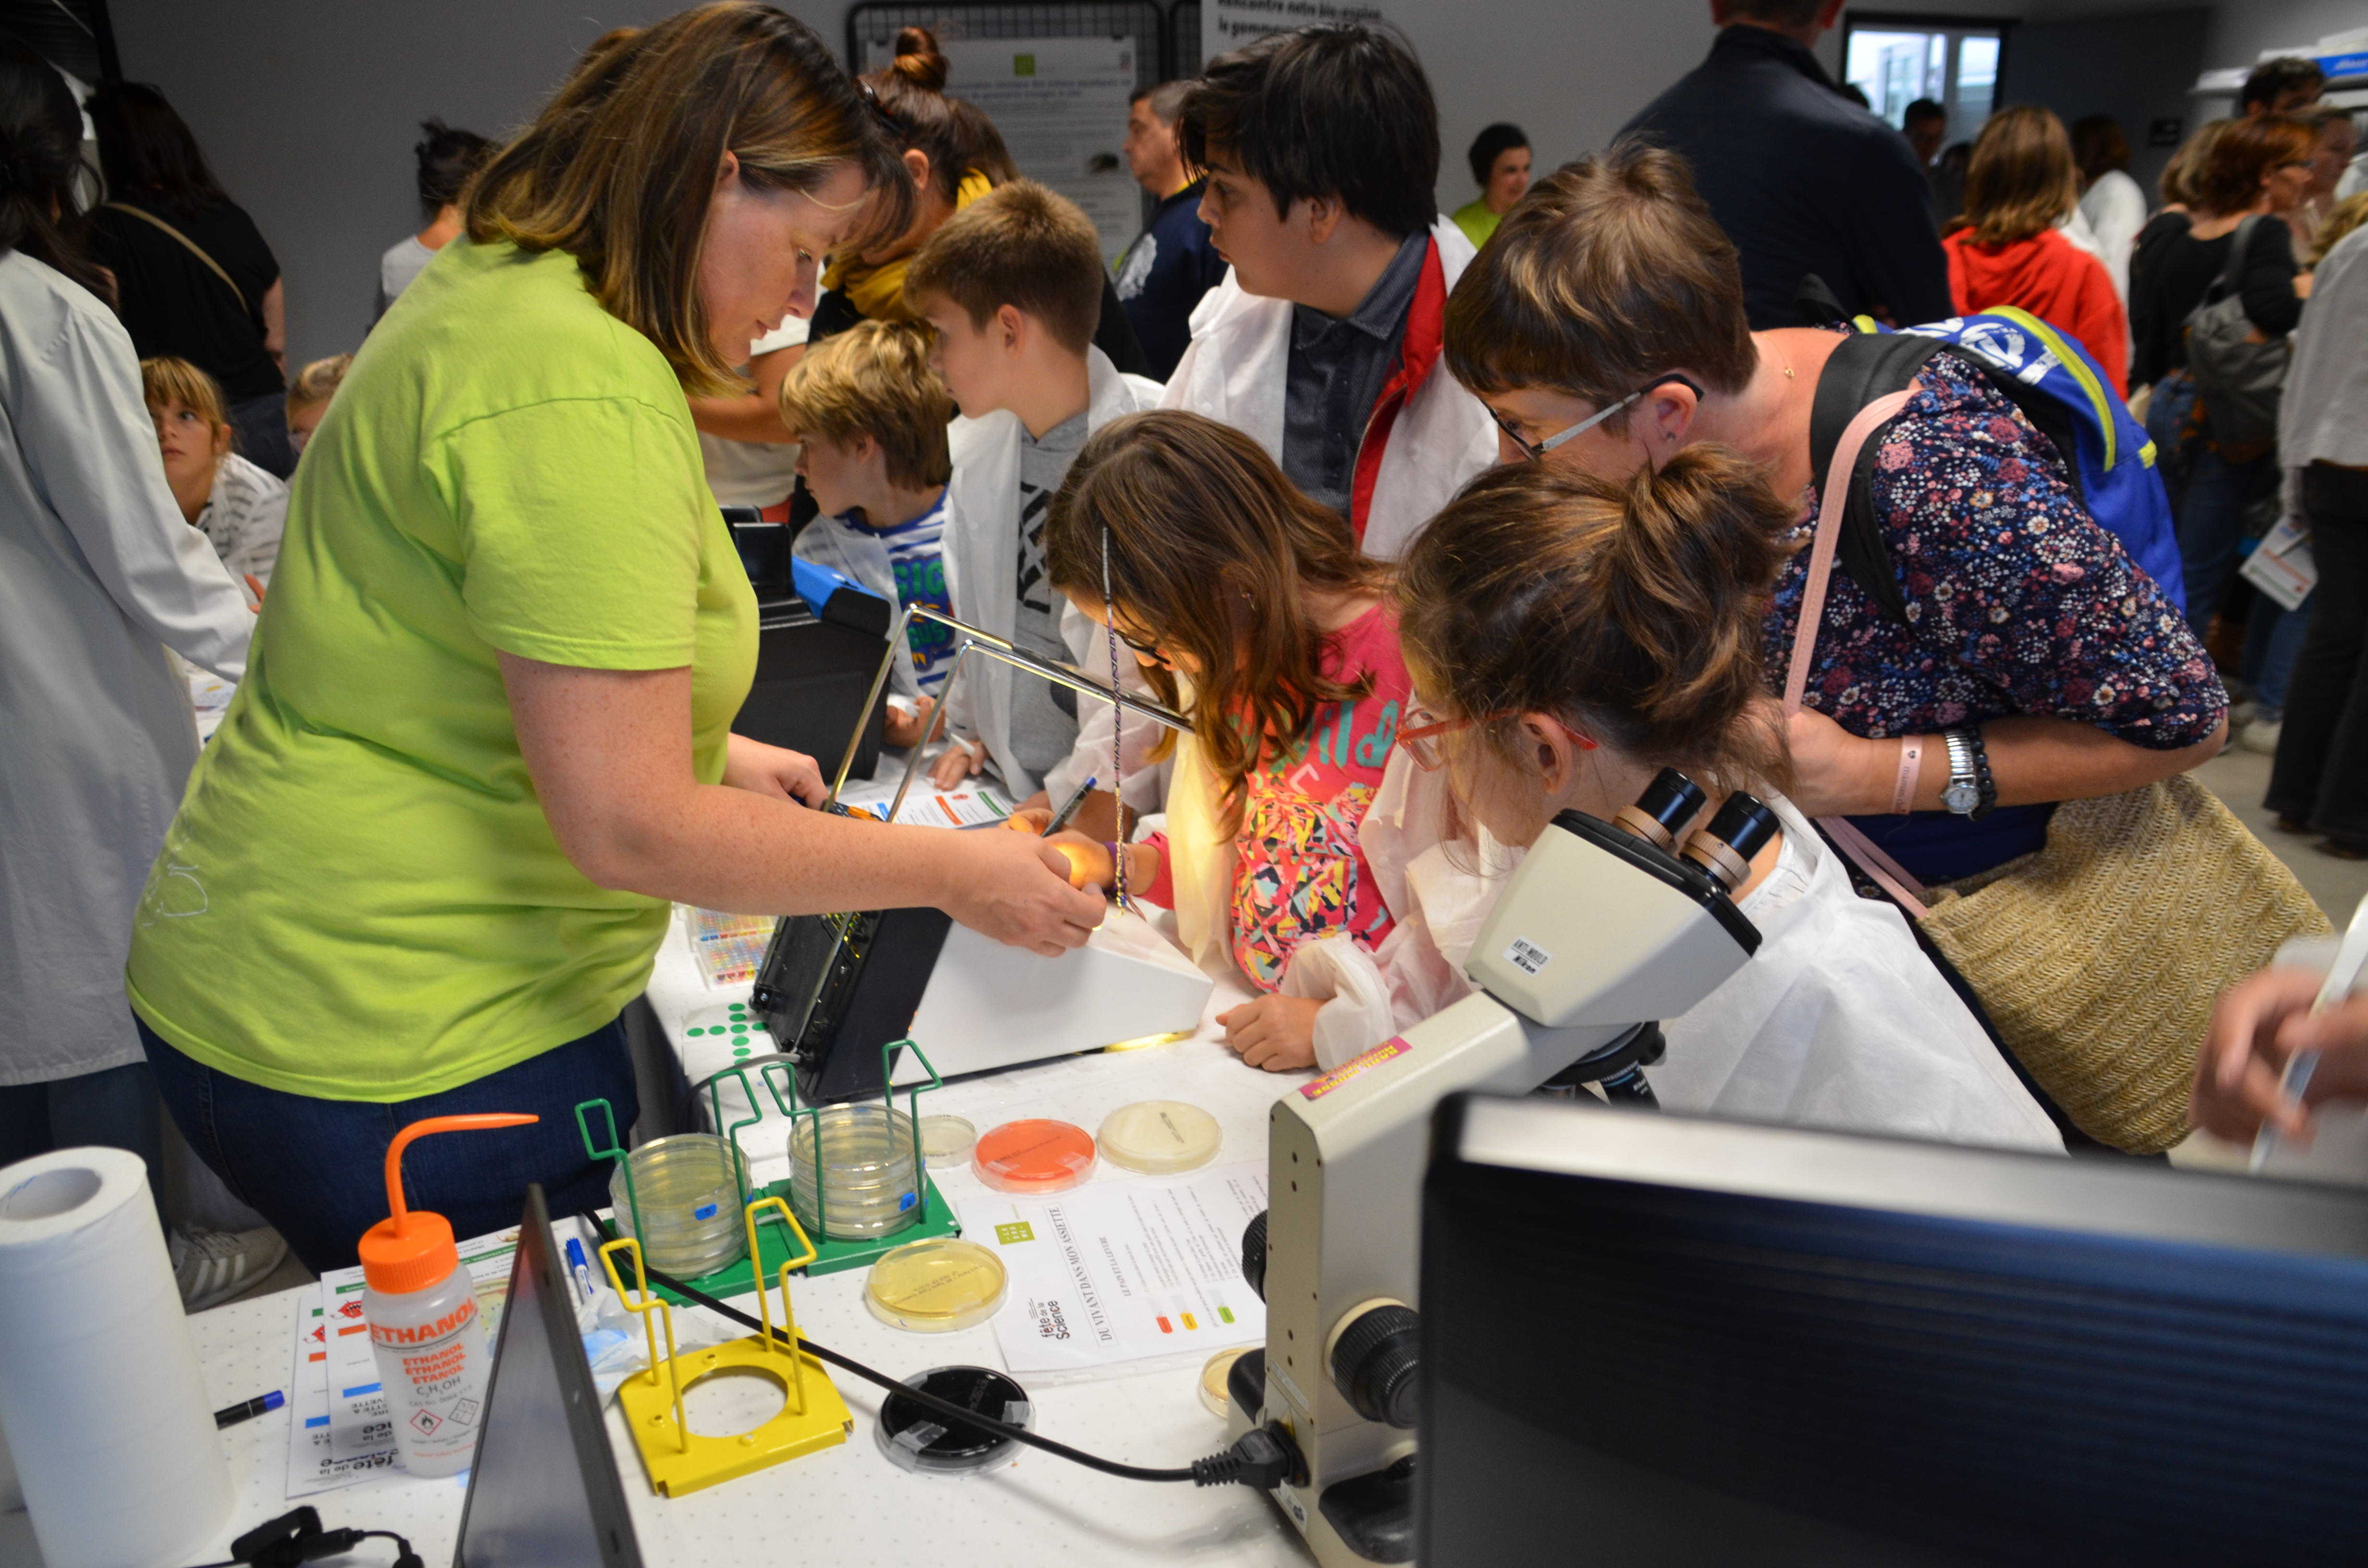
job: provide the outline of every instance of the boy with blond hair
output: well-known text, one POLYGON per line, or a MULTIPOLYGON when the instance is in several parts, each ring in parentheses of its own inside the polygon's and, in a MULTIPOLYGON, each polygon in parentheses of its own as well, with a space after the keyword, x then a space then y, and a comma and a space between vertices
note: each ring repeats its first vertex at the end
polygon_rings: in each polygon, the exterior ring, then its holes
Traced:
MULTIPOLYGON (((1090 670, 1102 667, 1099 629, 1052 588, 1045 573, 1042 536, 1047 506, 1088 435, 1114 418, 1156 405, 1159 385, 1119 371, 1092 342, 1104 278, 1096 230, 1077 206, 1035 183, 1019 179, 976 199, 940 227, 907 267, 905 299, 936 333, 932 358, 963 415, 951 425, 946 562, 956 618, 1035 654, 1090 670)), ((1077 694, 991 660, 973 660, 947 700, 950 745, 932 775, 945 788, 991 764, 1023 807, 1048 794, 1062 799, 1110 767, 1110 710, 1089 702, 1082 735, 1077 694)))
MULTIPOLYGON (((947 432, 953 403, 929 360, 927 338, 909 325, 866 320, 809 349, 786 375, 777 393, 781 422, 802 444, 796 468, 822 512, 796 537, 793 554, 840 573, 894 605, 951 612, 942 549, 951 465, 947 432)), ((916 620, 905 629, 909 656, 893 665, 885 738, 894 746, 917 743, 951 662, 952 632, 939 624, 916 620)))

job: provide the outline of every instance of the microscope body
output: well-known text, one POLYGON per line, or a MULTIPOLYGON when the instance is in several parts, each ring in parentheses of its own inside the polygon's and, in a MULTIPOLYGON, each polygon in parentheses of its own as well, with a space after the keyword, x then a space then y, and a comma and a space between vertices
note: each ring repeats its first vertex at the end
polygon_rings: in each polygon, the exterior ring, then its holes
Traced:
MULTIPOLYGON (((1759 939, 1715 879, 1608 824, 1566 813, 1541 836, 1486 920, 1466 967, 1480 991, 1278 1100, 1269 1116, 1269 1211, 1265 1217, 1262 1291, 1269 1312, 1261 1400, 1249 1405, 1258 1369, 1238 1363, 1228 1422, 1236 1434, 1257 1426, 1279 1426, 1301 1459, 1303 1470, 1272 1494, 1326 1568, 1410 1560, 1420 1195, 1431 1109, 1460 1090, 1523 1094, 1586 1062, 1606 1060, 1654 1021, 1683 1012, 1739 969, 1759 939)), ((1254 1268, 1255 1221, 1244 1262, 1254 1268)))

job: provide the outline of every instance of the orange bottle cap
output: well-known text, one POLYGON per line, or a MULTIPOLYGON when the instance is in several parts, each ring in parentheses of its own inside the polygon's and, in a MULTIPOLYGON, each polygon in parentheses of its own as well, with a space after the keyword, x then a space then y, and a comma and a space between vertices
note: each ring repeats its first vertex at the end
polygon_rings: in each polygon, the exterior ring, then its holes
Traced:
POLYGON ((426 1119, 403 1128, 392 1142, 384 1162, 391 1217, 375 1224, 361 1238, 358 1248, 366 1285, 382 1294, 405 1294, 431 1288, 459 1267, 456 1241, 449 1221, 438 1213, 407 1209, 402 1187, 401 1157, 407 1145, 417 1137, 438 1132, 514 1126, 536 1122, 540 1118, 529 1114, 479 1114, 426 1119))

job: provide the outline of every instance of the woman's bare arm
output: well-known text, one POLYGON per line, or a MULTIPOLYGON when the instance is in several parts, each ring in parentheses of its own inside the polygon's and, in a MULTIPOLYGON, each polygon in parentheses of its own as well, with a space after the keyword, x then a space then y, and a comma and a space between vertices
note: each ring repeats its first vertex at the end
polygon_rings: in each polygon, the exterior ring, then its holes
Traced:
POLYGON ((503 653, 500 664, 523 754, 543 811, 570 862, 598 885, 723 910, 760 915, 930 905, 998 940, 1049 955, 1081 945, 1106 913, 1103 899, 1068 886, 1068 862, 1058 851, 1026 835, 881 825, 812 811, 768 790, 701 785, 691 773, 690 670, 606 671, 552 665, 503 653))
MULTIPOLYGON (((2225 748, 2227 728, 2225 719, 2209 738, 2188 748, 2152 751, 2077 721, 2021 714, 1986 722, 1980 726, 2000 806, 2100 797, 2129 790, 2198 767, 2225 748)), ((1821 713, 1804 709, 1791 720, 1788 735, 1797 777, 1794 802, 1810 814, 1879 814, 1891 811, 1901 743, 1896 738, 1871 740, 1852 735, 1821 713)), ((1951 769, 1939 735, 1926 735, 1913 809, 1939 811, 1951 769)))

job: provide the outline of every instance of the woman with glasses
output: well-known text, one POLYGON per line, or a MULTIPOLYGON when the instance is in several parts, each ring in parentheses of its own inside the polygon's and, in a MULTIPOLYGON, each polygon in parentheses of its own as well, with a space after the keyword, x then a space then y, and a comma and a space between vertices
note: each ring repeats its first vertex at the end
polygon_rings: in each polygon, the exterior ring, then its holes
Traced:
MULTIPOLYGON (((1487 846, 1528 846, 1565 810, 1611 821, 1668 767, 1680 770, 1708 796, 1691 830, 1738 790, 1770 804, 1782 829, 1752 860, 1732 896, 1762 939, 1751 960, 1685 1014, 1661 1021, 1668 1051, 1646 1074, 1662 1106, 1675 1111, 2055 1153, 2064 1146, 2053 1125, 1890 906, 1857 897, 1845 867, 1788 796, 1791 767, 1781 721, 1766 692, 1761 610, 1784 554, 1793 516, 1753 464, 1718 447, 1698 446, 1620 479, 1537 463, 1501 467, 1474 481, 1415 540, 1393 596, 1417 702, 1365 834, 1366 852, 1399 920, 1371 968, 1431 1012, 1464 993, 1461 973, 1478 919, 1502 881, 1486 873, 1487 846), (1416 822, 1406 804, 1420 784, 1444 790, 1473 837, 1434 851, 1394 826, 1416 822)), ((1425 1015, 1410 1009, 1362 1044, 1375 1044, 1425 1015)))
MULTIPOLYGON (((1873 506, 1850 519, 1816 637, 1804 707, 1790 726, 1794 801, 1809 815, 1843 814, 1927 883, 1972 876, 2042 847, 2055 801, 2121 792, 2192 767, 2220 749, 2227 701, 2215 674, 2173 604, 2087 513, 2062 459, 1973 362, 1944 349, 1925 363, 1899 415, 1866 444, 1860 464, 1873 506)), ((1446 318, 1448 368, 1498 417, 1502 459, 1622 479, 1705 441, 1726 445, 1760 465, 1793 511, 1797 547, 1817 512, 1810 426, 1824 368, 1843 334, 1823 329, 1748 330, 1736 255, 1672 153, 1627 141, 1536 186, 1456 287, 1446 318)), ((1761 631, 1777 668, 1793 647, 1810 552, 1796 547, 1778 570, 1761 631)))
MULTIPOLYGON (((1046 570, 1053 585, 1127 646, 1158 699, 1192 717, 1193 733, 1176 744, 1165 831, 1123 847, 1125 894, 1175 910, 1186 949, 1206 968, 1231 963, 1260 995, 1218 1019, 1246 1062, 1275 1072, 1315 1063, 1321 1000, 1311 999, 1299 956, 1328 939, 1369 954, 1390 936, 1390 906, 1368 869, 1360 835, 1405 714, 1409 687, 1382 564, 1359 551, 1345 517, 1302 494, 1251 437, 1195 414, 1163 410, 1116 419, 1089 438, 1052 505, 1045 530, 1046 570)), ((1075 863, 1077 885, 1118 888, 1120 846, 1070 833, 1054 838, 1075 863)))

